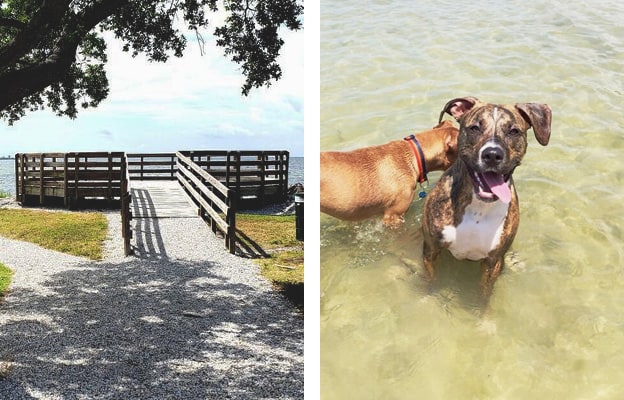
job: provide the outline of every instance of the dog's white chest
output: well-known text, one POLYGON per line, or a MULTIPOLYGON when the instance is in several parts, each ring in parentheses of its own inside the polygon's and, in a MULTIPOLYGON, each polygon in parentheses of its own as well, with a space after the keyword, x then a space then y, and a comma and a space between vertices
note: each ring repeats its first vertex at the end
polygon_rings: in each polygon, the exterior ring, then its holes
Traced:
POLYGON ((486 257, 490 251, 496 248, 499 244, 505 221, 509 205, 499 200, 491 203, 484 202, 479 200, 473 195, 472 202, 466 208, 462 221, 457 227, 450 225, 445 226, 442 232, 444 242, 448 244, 448 248, 455 258, 459 259, 480 260, 486 257))

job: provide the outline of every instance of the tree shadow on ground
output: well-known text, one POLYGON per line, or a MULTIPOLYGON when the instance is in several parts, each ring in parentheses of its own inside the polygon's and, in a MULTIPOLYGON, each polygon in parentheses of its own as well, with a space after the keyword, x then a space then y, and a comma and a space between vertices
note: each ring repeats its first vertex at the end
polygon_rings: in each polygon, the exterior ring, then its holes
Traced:
MULTIPOLYGON (((236 254, 242 257, 254 259, 265 258, 269 258, 272 256, 266 251, 256 242, 242 231, 238 229, 236 231, 236 246, 237 244, 236 254)), ((289 300, 300 312, 304 312, 304 283, 293 284, 284 283, 280 284, 274 284, 276 290, 289 300)))
POLYGON ((45 284, 47 295, 17 288, 6 298, 2 308, 10 316, 0 329, 0 360, 14 360, 6 376, 0 376, 0 398, 35 398, 41 394, 66 398, 237 398, 244 399, 267 398, 303 398, 303 320, 294 313, 289 304, 272 291, 259 289, 220 273, 217 262, 192 262, 168 259, 157 223, 140 228, 149 232, 153 241, 137 240, 137 257, 128 257, 119 262, 83 263, 53 275, 45 284))

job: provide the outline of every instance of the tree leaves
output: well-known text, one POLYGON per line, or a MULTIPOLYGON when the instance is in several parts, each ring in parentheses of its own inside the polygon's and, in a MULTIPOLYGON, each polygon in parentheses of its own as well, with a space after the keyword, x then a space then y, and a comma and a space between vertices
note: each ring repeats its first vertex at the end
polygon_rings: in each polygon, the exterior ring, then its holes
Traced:
POLYGON ((109 93, 108 81, 105 73, 106 55, 106 44, 99 32, 110 31, 124 42, 124 49, 134 55, 145 54, 151 62, 165 62, 172 56, 181 57, 188 41, 178 27, 181 20, 201 37, 200 30, 209 28, 209 19, 219 13, 226 13, 225 23, 215 28, 216 44, 224 49, 224 55, 240 66, 246 79, 241 92, 247 96, 251 89, 270 84, 281 77, 282 72, 277 59, 284 43, 280 36, 280 29, 299 30, 302 26, 303 6, 296 0, 226 0, 222 3, 212 0, 101 0, 97 1, 77 0, 71 1, 10 0, 2 2, 0 9, 0 117, 6 119, 10 124, 24 116, 26 112, 48 107, 58 114, 75 118, 80 108, 96 107, 109 93))

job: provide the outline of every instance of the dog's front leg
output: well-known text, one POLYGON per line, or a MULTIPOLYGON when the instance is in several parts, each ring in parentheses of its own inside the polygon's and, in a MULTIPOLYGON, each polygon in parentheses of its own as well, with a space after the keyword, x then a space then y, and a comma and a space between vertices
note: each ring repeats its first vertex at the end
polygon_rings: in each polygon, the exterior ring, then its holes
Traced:
POLYGON ((481 263, 481 292, 484 304, 488 303, 493 290, 493 286, 496 280, 500 274, 502 270, 503 264, 503 256, 498 258, 488 258, 484 259, 481 263))
POLYGON ((427 280, 431 283, 435 280, 435 269, 434 265, 440 253, 440 247, 430 245, 426 239, 423 243, 423 261, 426 273, 427 280))

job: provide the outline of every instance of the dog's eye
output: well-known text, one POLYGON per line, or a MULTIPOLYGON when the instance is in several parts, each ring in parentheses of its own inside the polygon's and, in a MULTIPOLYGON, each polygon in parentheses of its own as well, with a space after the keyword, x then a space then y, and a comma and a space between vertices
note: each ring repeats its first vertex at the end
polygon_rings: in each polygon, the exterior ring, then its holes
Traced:
POLYGON ((469 130, 473 133, 480 133, 481 130, 480 129, 479 125, 473 125, 469 127, 469 130))
POLYGON ((521 134, 521 131, 517 128, 511 128, 509 132, 510 135, 517 136, 521 134))

